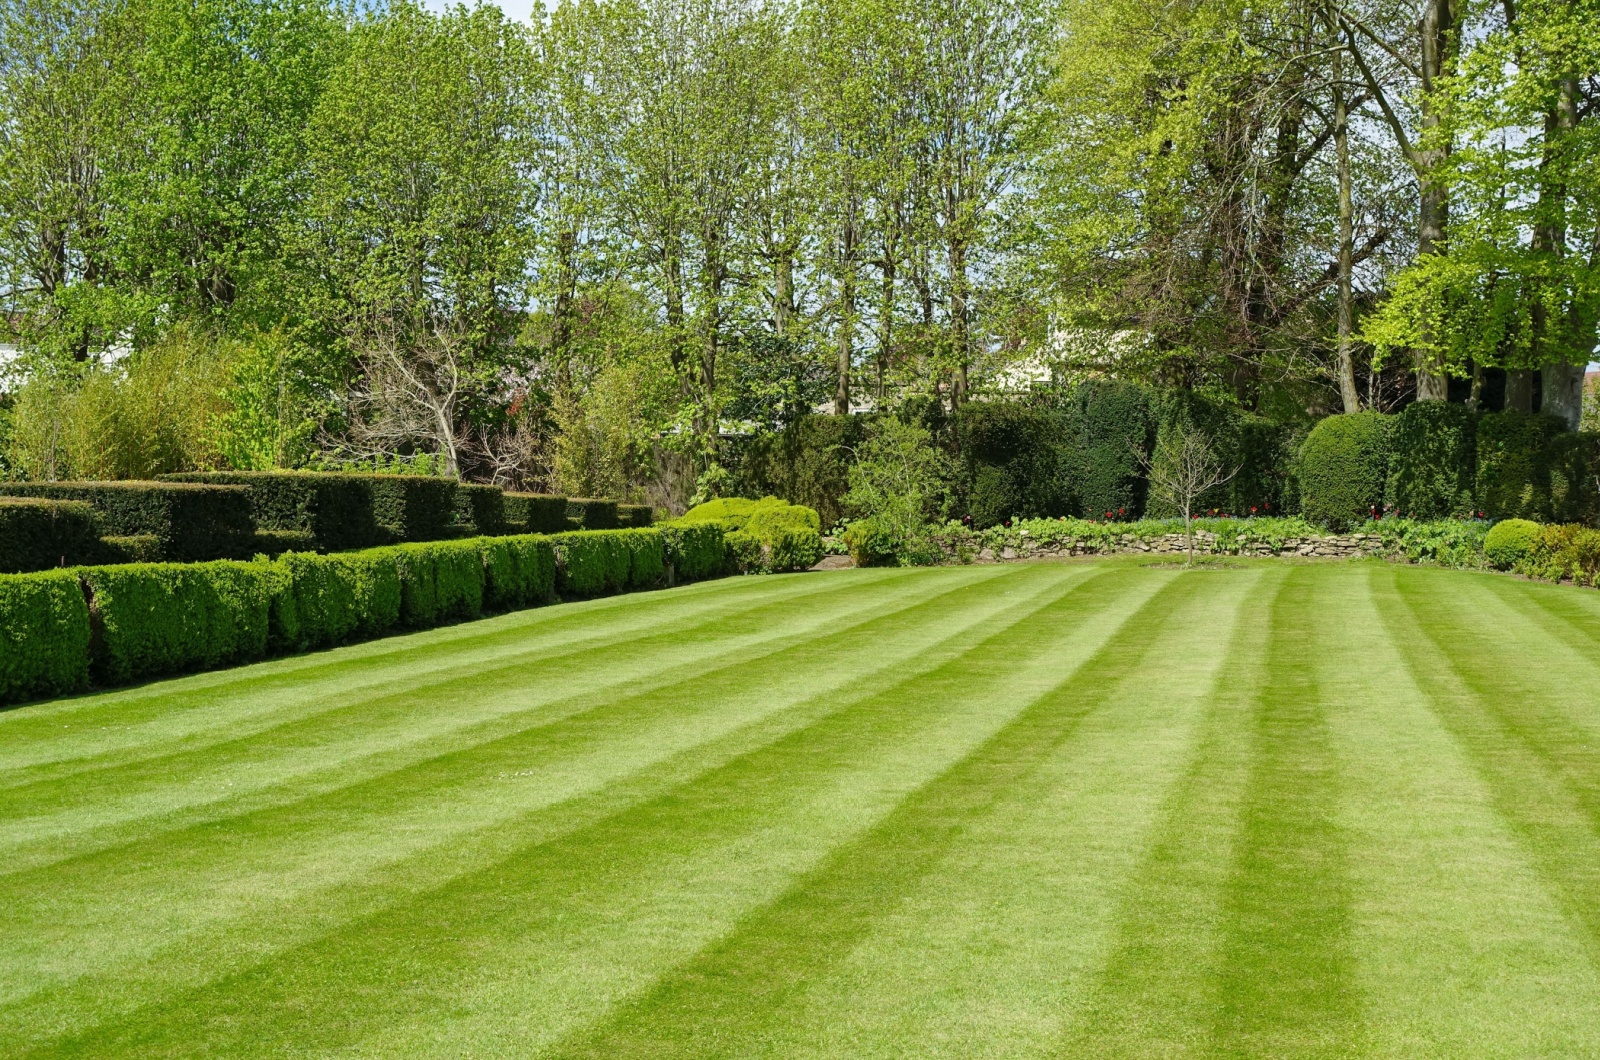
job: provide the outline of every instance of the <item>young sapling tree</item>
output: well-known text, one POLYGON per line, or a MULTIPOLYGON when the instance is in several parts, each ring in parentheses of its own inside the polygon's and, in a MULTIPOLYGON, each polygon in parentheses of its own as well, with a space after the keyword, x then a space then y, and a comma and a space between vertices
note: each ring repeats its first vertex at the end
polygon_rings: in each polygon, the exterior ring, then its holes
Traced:
POLYGON ((1196 504, 1207 491, 1227 483, 1238 473, 1239 467, 1225 468, 1207 437, 1193 427, 1179 426, 1161 433, 1153 454, 1138 453, 1152 492, 1181 511, 1184 517, 1187 555, 1186 566, 1194 563, 1194 521, 1196 504))

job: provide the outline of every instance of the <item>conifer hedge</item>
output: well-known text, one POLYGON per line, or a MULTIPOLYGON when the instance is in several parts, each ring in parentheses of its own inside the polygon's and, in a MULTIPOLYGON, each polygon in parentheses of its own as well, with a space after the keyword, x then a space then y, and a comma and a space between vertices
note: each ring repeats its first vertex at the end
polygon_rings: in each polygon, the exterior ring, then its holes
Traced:
POLYGON ((45 570, 53 567, 70 566, 93 561, 99 549, 99 524, 91 505, 82 501, 62 501, 39 498, 0 497, 0 574, 45 570))
POLYGON ((163 560, 187 562, 226 558, 246 558, 252 554, 254 529, 248 491, 238 486, 193 483, 124 481, 120 482, 21 483, 15 482, 0 483, 0 495, 86 502, 93 507, 104 533, 111 536, 153 536, 159 542, 163 560))
POLYGON ((548 534, 564 532, 570 528, 567 519, 567 507, 568 499, 564 496, 508 492, 503 495, 506 517, 509 524, 520 532, 530 534, 548 534))

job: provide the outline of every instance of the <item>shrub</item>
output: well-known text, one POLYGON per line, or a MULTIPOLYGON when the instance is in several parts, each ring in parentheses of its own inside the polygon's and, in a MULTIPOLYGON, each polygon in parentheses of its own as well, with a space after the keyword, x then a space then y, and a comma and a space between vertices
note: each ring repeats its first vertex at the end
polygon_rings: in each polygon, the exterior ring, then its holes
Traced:
POLYGON ((164 559, 177 561, 199 561, 250 556, 254 530, 248 491, 240 487, 190 483, 128 481, 99 483, 0 483, 0 495, 37 497, 88 502, 94 509, 106 534, 114 536, 154 535, 160 542, 164 559))
POLYGON ((1546 459, 1550 488, 1550 519, 1557 522, 1573 522, 1591 526, 1600 525, 1600 434, 1563 432, 1552 439, 1547 450, 1546 459))
POLYGON ((301 650, 335 644, 355 636, 374 636, 395 627, 401 614, 402 592, 397 552, 390 547, 364 551, 325 555, 292 553, 276 560, 271 613, 271 639, 274 646, 283 650, 301 650))
POLYGON ((714 523, 727 532, 744 534, 756 543, 750 546, 741 538, 725 548, 730 568, 745 572, 793 570, 813 566, 821 554, 820 517, 814 510, 782 501, 773 496, 758 501, 742 498, 720 498, 692 508, 681 520, 682 524, 714 523), (796 565, 811 555, 816 556, 801 567, 796 565))
POLYGON ((1389 507, 1411 518, 1432 519, 1470 514, 1475 508, 1474 495, 1476 434, 1473 414, 1465 406, 1439 401, 1416 401, 1396 417, 1392 431, 1386 501, 1389 507))
POLYGON ((567 497, 558 496, 507 492, 503 495, 506 517, 509 524, 527 534, 550 534, 562 532, 569 528, 567 521, 567 497))
POLYGON ((1485 555, 1492 564, 1501 569, 1510 569, 1526 563, 1533 555, 1536 542, 1541 528, 1537 523, 1523 519, 1508 519, 1497 523, 1491 528, 1485 538, 1483 548, 1485 555))
POLYGON ((661 524, 655 528, 661 535, 670 579, 675 580, 696 580, 721 574, 725 568, 724 528, 717 522, 687 522, 680 520, 661 524))
POLYGON ((1097 381, 1080 385, 1070 392, 1066 402, 1073 443, 1064 455, 1073 484, 1077 512, 1092 518, 1108 513, 1127 512, 1127 518, 1137 518, 1144 513, 1147 491, 1139 455, 1148 453, 1154 440, 1156 424, 1150 392, 1132 383, 1097 381))
POLYGON ((1302 445, 1297 471, 1302 511, 1307 519, 1339 531, 1368 518, 1383 505, 1388 466, 1390 419, 1372 411, 1326 417, 1313 428, 1302 445))
POLYGON ((91 630, 89 613, 76 571, 49 571, 29 574, 0 575, 0 702, 11 702, 78 690, 88 685, 91 630))
POLYGON ((317 540, 311 532, 295 530, 258 530, 254 536, 254 553, 274 558, 287 552, 315 552, 317 548, 317 540))
POLYGON ((900 543, 898 535, 871 517, 848 524, 842 536, 843 541, 853 561, 859 567, 893 565, 899 562, 898 552, 900 543))
POLYGON ((99 545, 99 526, 93 508, 84 501, 61 501, 38 498, 0 498, 0 573, 36 571, 94 561, 99 545))
MULTIPOLYGON (((1238 516, 1285 510, 1287 428, 1192 391, 1165 391, 1152 403, 1158 423, 1153 451, 1170 435, 1196 432, 1206 439, 1222 471, 1232 474, 1228 481, 1203 493, 1195 505, 1198 511, 1219 511, 1238 516)), ((1153 497, 1147 503, 1145 517, 1166 518, 1179 514, 1169 502, 1153 497)))
POLYGON ((251 514, 258 531, 310 533, 316 550, 332 552, 371 547, 390 543, 390 533, 378 525, 374 504, 374 482, 378 476, 304 471, 278 471, 270 472, 198 472, 162 476, 162 480, 243 486, 249 491, 251 514))
POLYGON ((822 544, 820 535, 816 530, 808 528, 780 528, 775 530, 767 540, 766 558, 768 569, 775 571, 793 571, 809 569, 822 559, 822 544))
POLYGON ((726 565, 728 569, 742 573, 759 573, 765 570, 764 554, 762 544, 759 538, 745 530, 731 530, 724 535, 723 541, 726 552, 726 565))
POLYGON ((628 586, 632 563, 632 554, 624 534, 638 531, 565 532, 551 538, 557 558, 557 587, 562 593, 578 596, 591 596, 620 591, 628 586))
POLYGON ((455 520, 457 524, 468 529, 469 533, 482 536, 498 536, 507 533, 507 518, 504 493, 498 486, 460 483, 455 487, 455 520))
POLYGON ((654 509, 648 505, 632 505, 618 504, 618 516, 620 525, 625 528, 647 528, 652 526, 654 522, 654 509))
POLYGON ((588 530, 613 530, 619 527, 618 505, 616 501, 587 498, 568 498, 566 513, 569 524, 573 529, 588 530))
POLYGON ((470 618, 482 613, 485 573, 478 542, 470 541, 437 541, 400 545, 395 549, 401 584, 401 619, 407 625, 416 628, 428 628, 453 619, 470 618))
MULTIPOLYGON (((975 526, 985 528, 1015 517, 1057 516, 1071 513, 1075 502, 1072 486, 1072 461, 1064 456, 1064 446, 1070 445, 1069 429, 1062 415, 1052 409, 1009 402, 977 402, 962 406, 955 417, 958 445, 963 464, 963 483, 967 510, 975 526)), ((926 432, 920 432, 930 453, 926 432)))
POLYGON ((525 608, 549 600, 554 593, 556 564, 554 549, 548 537, 538 535, 518 535, 483 539, 479 541, 485 575, 484 606, 502 610, 525 608))
POLYGON ((666 557, 665 544, 661 535, 650 528, 636 528, 620 531, 630 554, 628 584, 629 588, 646 588, 656 586, 664 580, 666 571, 666 557))
POLYGON ((1517 568, 1522 573, 1557 581, 1570 578, 1580 584, 1593 585, 1600 574, 1600 532, 1577 524, 1559 524, 1540 527, 1535 537, 1531 556, 1517 568))
POLYGON ((162 550, 160 540, 153 535, 109 536, 101 539, 95 560, 102 565, 129 563, 153 563, 162 561, 162 550))
POLYGON ((455 513, 455 481, 446 478, 418 475, 383 475, 370 475, 375 522, 386 531, 390 539, 399 542, 420 542, 441 540, 449 536, 455 513))
POLYGON ((98 682, 117 683, 155 675, 217 666, 262 657, 267 650, 273 573, 268 563, 221 561, 191 564, 163 563, 84 568, 82 577, 91 594, 90 608, 93 631, 92 668, 98 682))
POLYGON ((1551 470, 1552 442, 1565 431, 1565 423, 1555 416, 1508 411, 1480 416, 1477 423, 1476 440, 1476 498, 1478 507, 1493 518, 1547 520, 1553 517, 1551 470))
POLYGON ((848 472, 854 449, 864 440, 867 427, 865 416, 804 415, 789 423, 781 434, 757 439, 745 450, 736 477, 741 492, 776 496, 817 511, 824 526, 834 527, 845 514, 840 500, 849 487, 848 472))

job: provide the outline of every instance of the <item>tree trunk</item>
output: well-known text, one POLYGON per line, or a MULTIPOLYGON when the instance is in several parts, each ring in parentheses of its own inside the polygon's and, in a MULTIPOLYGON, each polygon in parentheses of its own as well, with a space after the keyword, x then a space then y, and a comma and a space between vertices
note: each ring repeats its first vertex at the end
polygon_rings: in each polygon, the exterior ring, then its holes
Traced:
POLYGON ((1361 406, 1355 375, 1353 355, 1353 224, 1352 179, 1348 140, 1348 118, 1343 85, 1337 79, 1342 76, 1342 52, 1336 55, 1334 96, 1335 114, 1335 137, 1339 190, 1338 333, 1337 346, 1337 371, 1343 409, 1346 414, 1360 412, 1361 406))
POLYGON ((1506 384, 1504 404, 1505 410, 1527 413, 1532 413, 1533 383, 1534 372, 1530 370, 1508 370, 1506 374, 1506 384))
MULTIPOLYGON (((1421 25, 1421 68, 1422 94, 1421 123, 1424 133, 1440 125, 1439 103, 1435 95, 1440 79, 1453 73, 1459 42, 1459 30, 1455 0, 1429 0, 1421 25)), ((1420 176, 1420 202, 1417 258, 1445 252, 1449 206, 1448 189, 1435 173, 1448 156, 1448 147, 1434 147, 1423 152, 1420 176)), ((1448 378, 1428 356, 1419 355, 1415 363, 1418 400, 1448 400, 1448 378)))
POLYGON ((857 244, 857 224, 854 203, 847 207, 840 239, 840 287, 839 292, 837 344, 837 380, 834 405, 835 415, 846 416, 850 414, 850 384, 854 351, 853 342, 856 319, 856 294, 855 275, 857 244))
MULTIPOLYGON (((1540 203, 1541 220, 1534 230, 1534 249, 1559 259, 1565 256, 1568 230, 1567 209, 1568 190, 1558 160, 1566 140, 1577 130, 1578 86, 1575 79, 1564 79, 1555 106, 1546 115, 1540 203)), ((1542 411, 1562 418, 1575 431, 1581 422, 1583 379, 1593 342, 1579 347, 1565 323, 1557 336, 1541 299, 1535 299, 1532 309, 1536 358, 1542 366, 1542 411)))
POLYGON ((970 337, 968 313, 969 293, 965 241, 958 235, 952 234, 948 246, 948 259, 950 274, 950 322, 957 359, 956 369, 957 374, 952 403, 964 402, 969 396, 968 370, 970 355, 970 337))

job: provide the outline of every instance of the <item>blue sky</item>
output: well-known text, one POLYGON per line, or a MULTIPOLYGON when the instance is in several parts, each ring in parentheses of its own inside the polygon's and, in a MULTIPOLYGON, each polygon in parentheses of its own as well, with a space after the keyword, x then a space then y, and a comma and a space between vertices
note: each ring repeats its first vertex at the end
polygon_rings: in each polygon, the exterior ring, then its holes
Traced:
MULTIPOLYGON (((494 5, 499 7, 510 17, 519 21, 526 21, 530 16, 533 6, 534 0, 500 0, 494 5)), ((441 11, 445 8, 452 5, 444 0, 424 0, 424 6, 435 11, 441 11)), ((472 6, 472 0, 467 0, 468 6, 472 6)))

